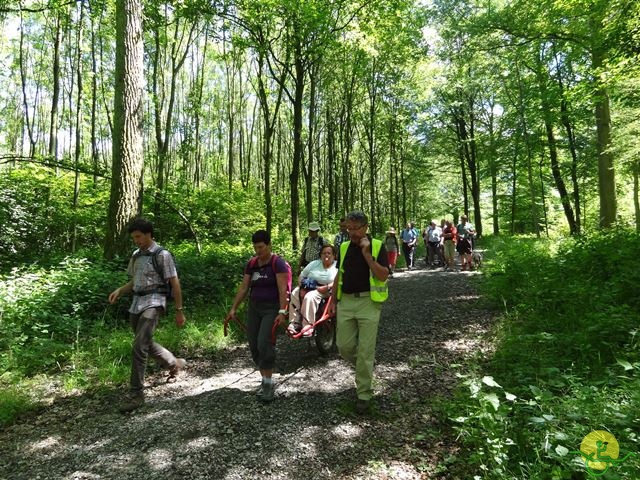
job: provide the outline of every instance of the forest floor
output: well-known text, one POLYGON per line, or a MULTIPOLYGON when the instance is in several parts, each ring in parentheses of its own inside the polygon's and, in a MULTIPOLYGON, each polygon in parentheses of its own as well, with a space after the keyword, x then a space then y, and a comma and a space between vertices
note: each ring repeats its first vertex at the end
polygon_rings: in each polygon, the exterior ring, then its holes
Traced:
POLYGON ((462 366, 492 349, 487 337, 495 313, 484 309, 472 282, 477 272, 447 272, 424 269, 424 260, 419 260, 417 269, 397 273, 389 280, 390 298, 383 308, 378 341, 375 372, 376 407, 372 414, 360 417, 354 413, 355 388, 353 371, 334 353, 322 358, 313 342, 277 337, 276 401, 265 406, 255 399, 260 380, 244 345, 220 351, 215 357, 188 358, 188 366, 175 383, 167 384, 163 372, 151 369, 147 377, 146 405, 132 414, 122 415, 116 410, 123 392, 59 396, 53 393, 46 407, 0 432, 0 479, 304 479, 376 479, 469 478, 448 468, 461 452, 442 406, 460 381, 456 374, 462 366))

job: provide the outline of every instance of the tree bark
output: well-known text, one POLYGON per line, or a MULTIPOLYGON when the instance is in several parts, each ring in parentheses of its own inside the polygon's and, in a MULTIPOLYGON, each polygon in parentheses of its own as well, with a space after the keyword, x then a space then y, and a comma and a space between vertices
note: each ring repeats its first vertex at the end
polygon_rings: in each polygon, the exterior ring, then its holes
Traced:
POLYGON ((142 132, 143 58, 143 44, 142 27, 143 9, 142 0, 116 0, 116 54, 114 100, 114 124, 112 177, 104 255, 108 259, 124 254, 130 249, 126 226, 133 217, 141 212, 142 200, 142 175, 143 171, 142 132))
POLYGON ((614 159, 611 150, 611 127, 610 108, 608 92, 599 73, 604 69, 604 53, 601 47, 597 46, 592 49, 592 69, 597 73, 595 89, 595 110, 597 137, 596 143, 598 156, 598 179, 600 207, 600 214, 599 223, 602 228, 611 228, 615 222, 617 214, 617 206, 614 163, 614 159))

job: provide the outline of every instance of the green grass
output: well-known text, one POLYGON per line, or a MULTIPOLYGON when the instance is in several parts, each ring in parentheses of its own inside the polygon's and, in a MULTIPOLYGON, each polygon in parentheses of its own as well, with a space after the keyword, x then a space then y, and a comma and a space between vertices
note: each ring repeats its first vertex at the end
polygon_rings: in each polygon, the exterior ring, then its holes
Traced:
MULTIPOLYGON (((449 471, 478 472, 479 478, 496 479, 514 478, 559 479, 588 478, 584 463, 574 451, 578 451, 583 438, 593 430, 606 430, 614 435, 620 446, 620 459, 628 452, 640 453, 640 357, 638 353, 640 306, 637 288, 640 283, 640 271, 631 260, 639 257, 637 237, 632 231, 617 230, 578 239, 553 240, 484 238, 486 279, 480 281, 480 287, 493 305, 504 313, 491 335, 497 347, 492 358, 469 363, 461 374, 462 384, 453 401, 441 402, 440 408, 464 444, 465 454, 449 471)), ((602 478, 636 479, 640 477, 638 461, 631 460, 612 467, 602 478)))

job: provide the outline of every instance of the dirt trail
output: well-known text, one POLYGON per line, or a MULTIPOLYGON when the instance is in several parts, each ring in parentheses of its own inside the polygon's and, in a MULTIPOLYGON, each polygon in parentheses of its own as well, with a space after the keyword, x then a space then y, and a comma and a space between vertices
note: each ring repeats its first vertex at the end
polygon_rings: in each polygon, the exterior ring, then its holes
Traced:
POLYGON ((354 395, 353 374, 337 354, 321 357, 313 344, 305 339, 293 341, 281 335, 278 340, 277 400, 271 405, 259 405, 254 394, 260 379, 244 346, 227 350, 212 358, 190 358, 190 368, 173 384, 166 384, 160 374, 148 376, 147 404, 129 417, 116 412, 116 394, 108 398, 85 396, 58 400, 39 414, 0 432, 0 479, 257 479, 394 479, 451 478, 442 467, 443 459, 457 447, 440 436, 441 420, 430 410, 431 398, 449 393, 456 381, 452 365, 485 348, 481 338, 492 321, 491 314, 480 307, 470 278, 477 274, 419 269, 397 273, 390 281, 390 298, 383 308, 378 345, 374 384, 377 395, 377 412, 372 416, 360 417, 353 414, 354 395))

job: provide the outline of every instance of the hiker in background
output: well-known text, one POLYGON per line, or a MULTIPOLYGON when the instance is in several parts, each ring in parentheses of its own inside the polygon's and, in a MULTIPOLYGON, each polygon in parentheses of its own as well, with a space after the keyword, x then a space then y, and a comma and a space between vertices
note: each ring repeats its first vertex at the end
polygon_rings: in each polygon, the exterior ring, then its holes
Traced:
POLYGON ((334 248, 337 253, 340 248, 341 243, 345 241, 349 240, 349 236, 347 230, 345 217, 341 217, 339 223, 340 230, 336 236, 334 242, 334 248))
POLYGON ((466 215, 462 215, 459 223, 457 227, 457 231, 458 239, 456 249, 460 257, 461 263, 461 271, 470 270, 472 269, 472 242, 475 235, 475 228, 473 224, 468 221, 468 217, 466 215))
POLYGON ((373 394, 372 381, 378 328, 382 303, 388 298, 387 280, 389 273, 386 252, 383 242, 373 238, 367 234, 368 218, 363 212, 355 211, 347 214, 347 224, 350 240, 342 244, 338 261, 339 269, 332 295, 332 301, 329 306, 330 314, 337 311, 336 342, 341 356, 355 367, 355 375, 357 399, 356 404, 356 412, 360 414, 370 413, 373 394))
POLYGON ((395 270, 397 259, 399 252, 399 244, 395 229, 392 227, 390 227, 385 238, 384 242, 387 253, 388 265, 390 276, 392 276, 395 270))
POLYGON ((299 271, 308 265, 311 261, 319 259, 322 246, 328 243, 319 234, 320 226, 318 222, 310 222, 308 226, 308 234, 303 243, 298 270, 299 271))
POLYGON ((414 266, 414 258, 418 235, 418 233, 415 229, 413 223, 407 221, 406 228, 401 232, 401 236, 403 252, 408 269, 412 270, 414 266))
POLYGON ((438 249, 440 256, 443 262, 443 266, 447 267, 446 266, 446 262, 444 252, 444 240, 442 236, 442 232, 444 231, 446 225, 446 221, 443 217, 443 219, 441 219, 440 228, 441 233, 440 242, 438 249))
POLYGON ((288 294, 289 268, 285 260, 281 257, 272 258, 271 238, 266 230, 258 230, 252 236, 252 242, 256 256, 249 260, 244 269, 243 278, 231 307, 225 318, 228 321, 235 318, 237 309, 249 291, 249 302, 247 318, 247 336, 252 358, 259 369, 262 377, 261 385, 258 395, 259 400, 270 403, 274 398, 274 386, 272 377, 276 356, 275 348, 272 342, 272 330, 275 320, 285 327, 288 310, 288 294))
POLYGON ((427 249, 427 266, 431 268, 435 268, 435 260, 438 259, 439 263, 444 264, 444 260, 440 250, 440 244, 442 229, 436 224, 435 220, 432 220, 428 228, 426 229, 425 238, 427 249))
POLYGON ((113 291, 107 299, 113 305, 121 295, 133 292, 133 298, 129 311, 130 324, 135 335, 132 348, 132 367, 130 381, 130 392, 118 409, 123 413, 133 411, 144 404, 144 376, 149 354, 161 367, 168 369, 170 378, 174 378, 187 364, 183 358, 177 358, 168 350, 161 345, 153 341, 153 335, 160 317, 167 310, 166 282, 169 282, 175 303, 175 321, 178 328, 185 324, 181 287, 172 255, 153 240, 153 224, 144 218, 136 218, 128 225, 128 231, 137 247, 129 262, 127 272, 131 278, 127 283, 113 291), (159 266, 156 270, 154 262, 159 266))
POLYGON ((316 316, 321 300, 328 297, 333 286, 333 282, 337 272, 334 247, 330 245, 324 245, 321 250, 320 259, 310 262, 300 274, 298 285, 291 293, 291 299, 289 309, 289 325, 288 330, 293 336, 302 330, 304 338, 313 336, 314 329, 310 326, 315 322, 316 316))
POLYGON ((448 220, 445 221, 445 226, 442 232, 442 237, 444 249, 445 270, 453 269, 454 263, 455 250, 457 239, 457 231, 456 227, 454 227, 452 222, 448 220))

